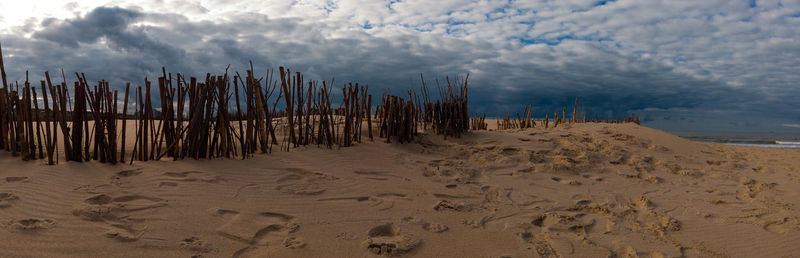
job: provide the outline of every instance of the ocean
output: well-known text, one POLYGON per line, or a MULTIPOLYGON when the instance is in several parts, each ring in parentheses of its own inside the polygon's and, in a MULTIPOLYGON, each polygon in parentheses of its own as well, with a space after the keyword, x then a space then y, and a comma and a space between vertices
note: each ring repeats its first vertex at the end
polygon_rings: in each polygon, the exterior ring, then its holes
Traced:
POLYGON ((765 133, 745 132, 714 132, 692 131, 675 131, 671 133, 690 140, 702 142, 719 143, 731 145, 750 146, 776 148, 800 149, 800 133, 779 133, 769 132, 765 133))

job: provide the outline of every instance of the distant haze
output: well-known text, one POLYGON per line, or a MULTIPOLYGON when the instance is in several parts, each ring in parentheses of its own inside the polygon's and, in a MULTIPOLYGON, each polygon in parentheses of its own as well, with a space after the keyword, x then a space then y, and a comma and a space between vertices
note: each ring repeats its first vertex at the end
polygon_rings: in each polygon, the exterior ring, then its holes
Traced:
POLYGON ((25 81, 25 70, 31 71, 31 80, 38 81, 46 69, 55 75, 63 67, 70 81, 76 72, 85 72, 89 81, 108 80, 118 90, 128 81, 142 85, 144 76, 155 78, 163 65, 169 70, 203 78, 207 72, 222 73, 229 63, 234 71, 244 71, 252 59, 260 77, 266 69, 284 66, 304 73, 307 79, 328 80, 334 76, 338 86, 347 81, 369 84, 372 94, 381 94, 388 88, 400 95, 408 89, 419 87, 419 73, 424 73, 427 79, 470 74, 470 111, 496 116, 506 112, 522 112, 522 105, 533 104, 536 116, 571 106, 577 96, 591 116, 639 115, 647 126, 674 131, 704 130, 800 132, 800 1, 735 0, 609 1, 570 0, 484 1, 193 1, 189 0, 39 1, 0 1, 0 37, 9 80, 25 81))

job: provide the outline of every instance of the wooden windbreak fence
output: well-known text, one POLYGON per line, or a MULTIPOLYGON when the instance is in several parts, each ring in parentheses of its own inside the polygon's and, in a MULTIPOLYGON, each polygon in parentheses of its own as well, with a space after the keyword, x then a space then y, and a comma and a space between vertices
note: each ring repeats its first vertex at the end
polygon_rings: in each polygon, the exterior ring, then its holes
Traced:
POLYGON ((439 100, 432 100, 429 92, 428 85, 421 74, 420 77, 422 84, 419 95, 416 91, 408 91, 408 99, 385 93, 376 111, 378 119, 380 137, 386 138, 386 142, 390 142, 393 138, 402 143, 412 141, 420 133, 419 129, 426 130, 430 127, 434 133, 448 137, 459 137, 470 129, 470 118, 468 114, 468 75, 462 79, 456 79, 452 81, 446 76, 446 85, 442 86, 438 80, 435 81, 439 95, 439 100))
POLYGON ((187 159, 248 158, 257 153, 270 153, 274 148, 286 151, 306 145, 315 145, 331 149, 351 146, 366 139, 373 140, 376 132, 388 142, 394 139, 404 142, 412 141, 419 131, 421 125, 445 136, 458 136, 470 128, 467 112, 467 80, 448 82, 446 87, 439 87, 441 100, 432 101, 426 85, 420 95, 410 90, 408 100, 386 94, 379 102, 374 104, 368 86, 355 83, 343 83, 340 102, 334 102, 334 81, 306 81, 302 74, 280 67, 277 71, 267 70, 265 77, 255 78, 252 61, 246 74, 224 72, 219 75, 206 74, 204 79, 169 73, 164 67, 154 82, 145 77, 142 86, 125 85, 124 93, 113 89, 108 81, 89 82, 83 73, 75 73, 75 81, 70 85, 62 69, 59 83, 54 83, 47 71, 37 87, 26 78, 23 84, 7 82, 0 46, 0 73, 3 85, 0 89, 0 147, 25 160, 46 159, 48 164, 56 164, 60 160, 82 162, 93 160, 105 163, 128 163, 161 160, 166 157, 175 160, 187 159))
MULTIPOLYGON (((617 118, 610 118, 600 119, 598 114, 593 118, 588 118, 583 107, 579 105, 579 99, 576 98, 574 104, 570 117, 565 109, 553 112, 552 127, 555 128, 562 124, 587 123, 633 123, 640 124, 639 117, 634 115, 617 118)), ((532 118, 533 109, 533 105, 525 105, 522 114, 518 113, 514 116, 507 113, 502 116, 496 121, 498 130, 519 129, 534 128, 537 124, 537 120, 532 118)), ((547 128, 551 127, 550 113, 546 113, 544 119, 538 121, 540 127, 547 128)), ((486 127, 475 129, 477 127, 473 125, 473 130, 486 130, 486 127)))
MULTIPOLYGON (((206 74, 204 79, 169 73, 164 67, 154 83, 145 77, 143 86, 125 85, 124 93, 111 88, 109 81, 89 82, 83 73, 75 73, 75 80, 70 86, 62 69, 60 83, 52 81, 48 71, 37 87, 26 78, 24 83, 10 83, 6 75, 0 46, 0 76, 2 80, 0 91, 0 148, 26 160, 46 159, 48 164, 56 164, 60 160, 82 162, 93 160, 105 163, 128 163, 160 160, 166 157, 175 160, 187 159, 248 158, 257 153, 270 153, 274 149, 289 151, 302 146, 315 145, 331 149, 351 146, 365 139, 374 140, 374 132, 387 141, 410 142, 423 131, 430 130, 446 137, 459 137, 469 130, 487 130, 486 114, 470 118, 468 111, 468 75, 462 78, 445 78, 445 83, 435 82, 438 99, 432 99, 428 83, 421 74, 422 87, 417 91, 408 91, 406 98, 386 93, 375 104, 367 86, 349 82, 341 86, 341 102, 334 102, 334 82, 306 80, 301 73, 281 67, 277 71, 267 70, 265 77, 255 78, 252 61, 246 74, 224 72, 218 75, 206 74)), ((639 123, 638 116, 615 119, 587 119, 584 111, 579 111, 577 98, 570 119, 565 110, 554 112, 553 125, 582 122, 639 123)), ((531 105, 526 105, 522 114, 506 115, 498 122, 498 129, 523 129, 537 126, 531 105)), ((550 119, 547 113, 538 126, 550 127, 550 119)))

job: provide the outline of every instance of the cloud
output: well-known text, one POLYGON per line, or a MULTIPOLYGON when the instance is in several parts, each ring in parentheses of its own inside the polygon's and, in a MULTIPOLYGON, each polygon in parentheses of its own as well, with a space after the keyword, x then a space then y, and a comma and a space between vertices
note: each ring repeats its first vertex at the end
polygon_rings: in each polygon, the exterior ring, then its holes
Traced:
POLYGON ((572 106, 575 97, 581 98, 589 115, 618 116, 635 113, 662 127, 664 117, 688 117, 669 121, 702 121, 709 117, 727 117, 718 126, 729 126, 729 120, 754 117, 785 121, 789 124, 800 123, 799 87, 800 47, 800 4, 793 1, 758 1, 755 7, 746 2, 716 0, 655 2, 623 0, 615 1, 414 1, 300 1, 262 4, 257 1, 151 1, 136 2, 116 1, 117 6, 73 7, 87 12, 71 17, 50 17, 6 29, 15 33, 0 34, 4 49, 9 77, 23 81, 25 69, 34 74, 63 67, 69 72, 84 71, 91 80, 107 79, 119 89, 127 80, 139 85, 145 76, 156 77, 162 65, 175 72, 201 77, 207 72, 220 73, 228 63, 241 72, 252 59, 260 75, 269 67, 286 66, 305 73, 307 78, 367 83, 376 96, 391 88, 393 94, 405 94, 406 89, 419 87, 419 72, 429 80, 470 73, 472 111, 493 115, 518 111, 524 104, 533 104, 537 115, 572 106))
POLYGON ((98 7, 85 16, 70 20, 58 21, 54 19, 45 19, 41 25, 46 29, 35 32, 34 37, 44 39, 55 42, 67 47, 77 48, 79 43, 92 43, 102 36, 106 36, 113 40, 126 44, 127 38, 123 37, 124 31, 133 20, 141 16, 139 12, 129 10, 115 7, 111 8, 103 7, 98 7))

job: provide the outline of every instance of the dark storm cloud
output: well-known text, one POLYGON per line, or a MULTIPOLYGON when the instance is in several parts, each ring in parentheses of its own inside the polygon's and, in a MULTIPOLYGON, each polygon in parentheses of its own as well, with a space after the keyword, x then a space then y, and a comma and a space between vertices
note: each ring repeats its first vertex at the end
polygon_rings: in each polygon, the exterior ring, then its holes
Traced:
POLYGON ((41 24, 45 29, 34 34, 35 38, 45 39, 68 47, 77 48, 79 43, 93 43, 103 36, 108 36, 112 39, 125 39, 117 36, 123 34, 133 20, 142 16, 139 12, 129 10, 116 7, 111 8, 103 7, 99 7, 88 13, 85 17, 61 21, 52 18, 45 19, 41 24))
MULTIPOLYGON (((390 87, 393 94, 404 95, 407 89, 419 88, 419 74, 423 72, 431 88, 436 77, 443 84, 445 76, 470 75, 471 111, 485 113, 491 116, 520 111, 523 105, 533 104, 537 116, 571 106, 576 97, 581 99, 589 115, 617 116, 635 113, 656 124, 667 116, 688 118, 668 122, 704 120, 702 116, 727 117, 767 116, 794 125, 800 118, 800 104, 794 100, 800 93, 800 88, 786 86, 787 80, 798 76, 787 74, 786 67, 796 66, 800 48, 791 41, 765 38, 759 47, 732 55, 729 67, 704 60, 717 60, 731 54, 716 48, 709 50, 708 44, 724 44, 733 50, 741 48, 724 41, 695 42, 695 32, 688 31, 682 37, 660 39, 661 34, 653 35, 651 47, 630 36, 638 32, 632 27, 621 27, 615 30, 598 30, 593 34, 584 33, 605 20, 596 20, 589 11, 567 23, 558 21, 578 14, 566 13, 541 20, 531 25, 509 15, 524 16, 529 12, 512 9, 475 18, 470 12, 478 8, 445 14, 429 14, 453 16, 436 23, 394 21, 369 18, 371 27, 341 30, 341 24, 295 18, 273 18, 257 13, 239 13, 217 20, 192 20, 178 13, 155 13, 115 7, 99 7, 82 16, 69 19, 44 19, 29 38, 13 35, 0 35, 4 48, 8 73, 15 80, 24 80, 24 70, 30 70, 34 74, 64 67, 67 73, 85 72, 91 80, 109 80, 118 89, 127 81, 140 85, 145 76, 156 77, 162 65, 171 71, 201 77, 207 72, 221 73, 229 63, 234 71, 244 71, 252 60, 260 77, 266 69, 284 66, 304 73, 306 78, 320 80, 335 77, 338 85, 350 81, 370 84, 371 94, 380 94, 390 87), (526 31, 527 36, 498 41, 509 28, 526 31), (673 58, 659 57, 659 52, 680 54, 673 58), (687 43, 679 51, 672 43, 676 40, 687 43), (453 37, 445 28, 464 30, 453 37), (485 24, 477 21, 492 18, 485 24), (614 38, 630 40, 614 42, 614 38)), ((679 22, 655 20, 637 14, 632 20, 663 30, 678 30, 693 22, 690 18, 679 22)), ((602 6, 582 5, 573 8, 604 11, 618 2, 602 6)), ((393 5, 396 13, 403 9, 393 5)), ((547 16, 547 11, 536 14, 547 16)))
MULTIPOLYGON (((119 53, 143 54, 156 59, 161 64, 178 68, 184 68, 182 60, 186 53, 178 46, 173 46, 150 37, 147 26, 131 26, 131 23, 141 19, 143 14, 137 11, 114 7, 98 7, 83 17, 61 21, 56 21, 52 19, 47 19, 41 23, 44 29, 33 34, 34 38, 50 41, 65 47, 75 48, 79 52, 84 49, 79 49, 79 43, 92 44, 101 39, 107 40, 109 47, 119 53)), ((104 60, 94 60, 102 62, 104 60)))

